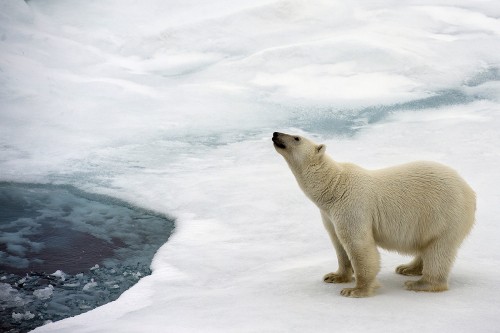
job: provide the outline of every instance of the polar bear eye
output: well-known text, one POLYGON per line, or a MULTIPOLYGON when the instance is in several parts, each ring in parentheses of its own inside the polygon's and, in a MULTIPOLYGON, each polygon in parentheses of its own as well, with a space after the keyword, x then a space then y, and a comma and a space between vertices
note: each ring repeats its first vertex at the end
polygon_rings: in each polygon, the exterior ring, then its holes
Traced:
POLYGON ((294 137, 295 141, 300 141, 300 138, 298 137, 294 137))

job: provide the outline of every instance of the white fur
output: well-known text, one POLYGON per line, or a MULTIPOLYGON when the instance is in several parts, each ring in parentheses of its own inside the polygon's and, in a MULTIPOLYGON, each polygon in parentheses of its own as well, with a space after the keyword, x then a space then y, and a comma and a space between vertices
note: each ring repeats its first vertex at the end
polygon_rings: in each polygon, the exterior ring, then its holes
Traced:
POLYGON ((329 234, 337 253, 339 268, 337 272, 324 275, 325 282, 350 282, 354 273, 356 280, 356 287, 343 289, 341 294, 350 297, 361 297, 370 296, 378 285, 376 278, 380 265, 380 261, 377 246, 416 256, 412 262, 398 267, 395 272, 405 275, 423 275, 420 280, 406 282, 406 289, 420 291, 437 291, 448 290, 448 276, 459 246, 474 224, 476 205, 475 193, 461 177, 451 168, 434 162, 417 162, 376 170, 367 170, 350 163, 338 163, 325 154, 326 147, 299 136, 275 133, 273 139, 277 151, 284 157, 302 190, 320 209, 324 225, 329 234))

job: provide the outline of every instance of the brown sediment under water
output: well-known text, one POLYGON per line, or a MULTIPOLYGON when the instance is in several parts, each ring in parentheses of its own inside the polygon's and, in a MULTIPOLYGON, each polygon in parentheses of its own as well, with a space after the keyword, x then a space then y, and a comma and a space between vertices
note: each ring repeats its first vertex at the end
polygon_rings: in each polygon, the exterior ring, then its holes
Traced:
POLYGON ((141 208, 111 197, 88 193, 70 186, 0 182, 0 331, 27 332, 47 322, 59 320, 82 313, 116 299, 142 277, 151 274, 150 265, 154 254, 168 239, 174 228, 174 220, 164 215, 141 208))

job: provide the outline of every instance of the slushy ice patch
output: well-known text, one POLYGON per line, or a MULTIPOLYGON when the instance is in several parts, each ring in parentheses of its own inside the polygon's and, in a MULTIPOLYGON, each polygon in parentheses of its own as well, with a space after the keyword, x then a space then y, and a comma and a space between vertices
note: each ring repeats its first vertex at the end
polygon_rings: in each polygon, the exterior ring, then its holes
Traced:
POLYGON ((151 273, 149 268, 152 258, 160 246, 166 242, 174 227, 173 221, 165 216, 134 207, 114 198, 86 193, 69 186, 39 185, 0 183, 0 331, 25 332, 50 321, 55 321, 84 312, 116 299, 124 291, 133 285, 142 277, 151 273))
MULTIPOLYGON (((439 91, 435 95, 406 102, 387 105, 372 106, 355 110, 337 110, 329 108, 322 108, 311 110, 298 110, 290 122, 290 126, 300 128, 312 132, 321 133, 325 135, 329 135, 333 132, 338 135, 349 136, 356 134, 358 130, 370 124, 377 123, 393 113, 400 111, 411 110, 437 109, 444 106, 470 103, 480 99, 484 99, 484 97, 466 93, 459 89, 448 89, 450 90, 439 91)), ((476 77, 470 82, 482 82, 482 80, 492 79, 494 74, 483 74, 485 75, 476 77)), ((493 70, 487 73, 497 73, 493 70)))

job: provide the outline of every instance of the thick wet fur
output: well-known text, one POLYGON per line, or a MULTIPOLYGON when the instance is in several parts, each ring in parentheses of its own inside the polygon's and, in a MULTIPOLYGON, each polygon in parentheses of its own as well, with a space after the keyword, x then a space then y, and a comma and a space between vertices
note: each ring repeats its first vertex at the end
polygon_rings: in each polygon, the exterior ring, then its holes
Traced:
POLYGON ((475 193, 465 181, 451 168, 434 162, 419 161, 377 170, 368 170, 354 164, 336 162, 325 153, 327 147, 300 136, 274 132, 272 139, 276 151, 283 156, 304 193, 320 210, 323 222, 337 254, 339 269, 335 272, 324 275, 324 281, 330 283, 350 283, 355 275, 356 287, 343 289, 340 294, 347 297, 370 297, 379 285, 376 279, 380 266, 378 247, 413 255, 415 260, 396 268, 397 273, 409 276, 422 276, 418 281, 407 281, 405 285, 407 290, 436 292, 448 290, 448 277, 458 249, 474 224, 476 205, 475 193))

